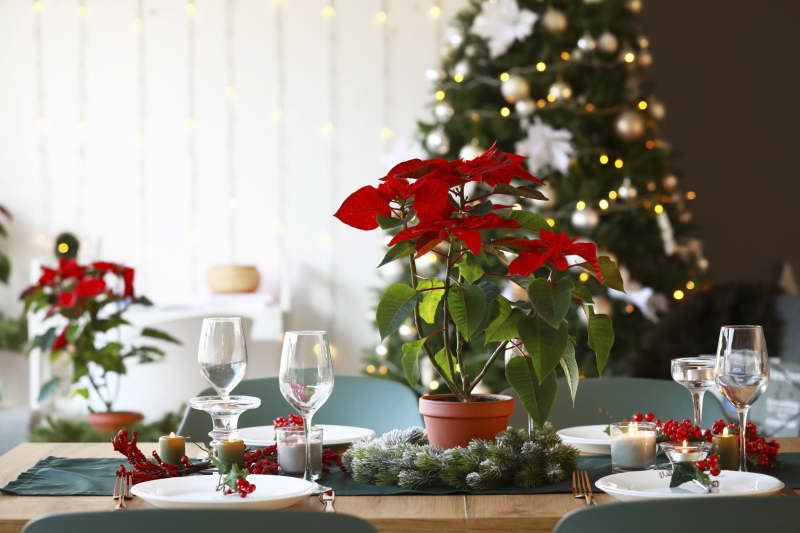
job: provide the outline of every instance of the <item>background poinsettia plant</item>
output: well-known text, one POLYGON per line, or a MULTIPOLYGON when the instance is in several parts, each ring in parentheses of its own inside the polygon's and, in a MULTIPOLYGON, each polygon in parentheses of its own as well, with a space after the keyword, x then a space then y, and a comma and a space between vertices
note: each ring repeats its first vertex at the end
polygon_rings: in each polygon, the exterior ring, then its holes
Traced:
POLYGON ((361 230, 383 229, 393 234, 389 249, 379 266, 407 257, 411 274, 410 284, 393 283, 382 293, 375 317, 382 339, 393 333, 412 314, 419 338, 403 345, 402 369, 413 387, 419 380, 419 354, 424 351, 450 391, 461 401, 472 401, 472 392, 499 355, 511 348, 523 356, 510 359, 506 366, 506 377, 537 424, 545 422, 556 394, 556 367, 562 367, 574 400, 579 378, 573 339, 568 330, 566 317, 573 303, 582 308, 588 321, 588 346, 595 351, 598 373, 605 367, 614 338, 610 317, 594 312, 592 296, 584 284, 575 283, 572 270, 586 271, 606 286, 623 291, 621 278, 615 263, 609 257, 598 257, 595 244, 551 232, 546 219, 533 212, 492 202, 493 195, 508 195, 535 200, 548 200, 535 186, 543 183, 522 167, 523 156, 502 152, 494 147, 473 160, 413 159, 396 165, 376 186, 363 186, 348 197, 334 215, 343 222, 361 230), (447 263, 444 279, 419 276, 415 260, 427 253, 439 254, 447 263), (464 342, 486 345, 486 360, 473 369, 463 358, 464 342), (510 282, 527 290, 528 300, 508 300, 501 289, 510 282), (498 257, 507 267, 507 272, 496 273, 484 271, 489 254, 498 257), (507 232, 497 239, 488 235, 488 230, 507 232))
MULTIPOLYGON (((152 362, 164 356, 164 351, 155 345, 122 345, 119 334, 112 337, 110 333, 130 324, 123 316, 132 305, 153 305, 144 295, 135 296, 134 269, 113 262, 97 262, 81 266, 76 260, 61 258, 57 268, 42 267, 42 273, 37 283, 27 288, 21 296, 25 303, 25 312, 45 310, 45 318, 53 320, 56 324, 30 342, 30 349, 38 348, 55 360, 63 354, 67 355, 72 365, 71 383, 75 386, 73 393, 88 399, 90 386, 105 405, 107 411, 111 410, 116 394, 109 382, 109 374, 126 374, 126 359, 137 358, 140 363, 152 362), (83 377, 87 386, 79 386, 83 377)), ((144 337, 175 343, 180 343, 167 333, 153 328, 143 328, 139 334, 144 337)), ((40 400, 50 396, 59 386, 61 378, 55 377, 45 383, 40 391, 40 400)))

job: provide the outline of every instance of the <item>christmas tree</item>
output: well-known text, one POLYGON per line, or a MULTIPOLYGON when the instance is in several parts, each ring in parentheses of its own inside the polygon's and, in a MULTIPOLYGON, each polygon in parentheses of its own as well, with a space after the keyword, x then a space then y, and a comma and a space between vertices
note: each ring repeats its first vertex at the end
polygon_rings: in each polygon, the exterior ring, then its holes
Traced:
MULTIPOLYGON (((528 170, 546 182, 547 202, 531 202, 555 229, 594 241, 602 252, 616 259, 625 278, 626 294, 604 288, 586 273, 579 277, 593 295, 598 311, 613 316, 616 338, 608 368, 620 374, 628 373, 645 342, 647 333, 661 316, 674 310, 691 291, 703 289, 708 266, 687 205, 696 193, 681 190, 672 150, 659 134, 666 108, 655 98, 653 85, 647 81, 647 69, 653 61, 643 29, 641 0, 552 0, 473 0, 448 26, 441 67, 427 72, 433 83, 432 120, 420 124, 420 139, 431 157, 472 159, 495 141, 500 149, 527 156, 528 170)), ((403 381, 400 345, 415 333, 410 324, 366 356, 366 373, 403 381)), ((494 391, 503 387, 501 361, 485 381, 494 391)), ((593 358, 576 354, 585 375, 592 375, 593 358)), ((439 388, 438 380, 424 381, 430 390, 439 388)), ((430 254, 430 269, 437 270, 436 254, 430 254)), ((509 196, 509 203, 520 201, 509 196)))

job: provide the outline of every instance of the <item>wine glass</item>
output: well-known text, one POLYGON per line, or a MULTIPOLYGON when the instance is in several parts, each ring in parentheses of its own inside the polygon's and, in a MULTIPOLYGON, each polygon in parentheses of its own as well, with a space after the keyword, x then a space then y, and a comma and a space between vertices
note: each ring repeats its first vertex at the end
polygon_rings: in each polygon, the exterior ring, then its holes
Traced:
POLYGON ((312 416, 328 399, 332 391, 334 382, 333 369, 327 334, 325 331, 291 331, 285 333, 284 337, 280 367, 279 380, 280 390, 285 400, 300 413, 303 418, 304 436, 306 452, 304 479, 314 482, 311 457, 310 434, 312 416))
POLYGON ((206 380, 223 400, 227 400, 230 393, 243 378, 245 374, 247 362, 247 351, 240 317, 221 317, 219 318, 204 318, 202 325, 198 350, 198 360, 203 375, 206 380))
POLYGON ((693 424, 697 427, 702 427, 702 412, 703 398, 706 391, 711 389, 715 386, 714 376, 715 358, 711 356, 698 356, 673 359, 671 363, 671 373, 673 380, 685 387, 691 394, 693 405, 693 424))
POLYGON ((718 388, 722 394, 737 410, 739 417, 740 454, 739 471, 747 471, 746 444, 746 423, 749 409, 766 389, 769 378, 769 367, 766 343, 761 326, 746 325, 722 326, 720 332, 714 376, 718 388))

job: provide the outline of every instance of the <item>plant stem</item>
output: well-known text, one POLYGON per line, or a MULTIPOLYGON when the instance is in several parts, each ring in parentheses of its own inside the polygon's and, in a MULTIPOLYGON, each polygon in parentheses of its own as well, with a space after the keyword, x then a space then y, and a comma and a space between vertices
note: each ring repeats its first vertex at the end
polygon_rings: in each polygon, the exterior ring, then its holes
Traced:
MULTIPOLYGON (((447 302, 450 286, 450 273, 451 267, 450 260, 452 256, 453 248, 452 242, 448 250, 446 267, 444 293, 443 298, 443 336, 444 348, 450 371, 450 375, 455 386, 452 392, 462 401, 466 401, 464 397, 462 387, 458 386, 452 357, 450 353, 449 338, 449 322, 450 318, 449 311, 449 307, 447 302)), ((459 372, 461 372, 461 368, 459 365, 459 372)), ((455 334, 458 336, 457 329, 455 334)))
POLYGON ((505 341, 500 343, 488 360, 476 378, 472 382, 469 386, 468 391, 471 393, 472 390, 483 378, 500 353, 503 353, 509 341, 505 341))
MULTIPOLYGON (((467 369, 464 364, 463 357, 463 338, 456 329, 456 355, 458 363, 459 372, 461 376, 462 388, 464 395, 463 401, 471 401, 471 390, 467 369)), ((465 209, 465 188, 463 185, 459 187, 459 205, 462 211, 465 209)), ((465 253, 467 253, 466 249, 462 254, 460 247, 455 251, 459 258, 465 253)), ((454 282, 461 287, 461 275, 459 270, 458 280, 454 282)), ((450 268, 450 262, 448 256, 448 268, 450 268)), ((453 246, 451 243, 451 253, 453 246)))

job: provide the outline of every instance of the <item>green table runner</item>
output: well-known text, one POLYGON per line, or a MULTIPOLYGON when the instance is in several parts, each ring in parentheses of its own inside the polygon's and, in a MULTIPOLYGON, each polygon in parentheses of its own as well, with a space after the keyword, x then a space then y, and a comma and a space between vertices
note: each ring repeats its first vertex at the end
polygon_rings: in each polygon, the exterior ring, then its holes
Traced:
MULTIPOLYGON (((114 473, 123 461, 119 459, 101 458, 69 458, 49 457, 40 461, 0 490, 7 493, 21 495, 54 496, 74 495, 95 496, 109 496, 113 493, 114 473)), ((320 482, 333 488, 338 496, 423 494, 455 494, 459 493, 482 494, 521 494, 568 493, 572 491, 571 480, 529 489, 511 487, 481 491, 464 491, 446 488, 412 490, 391 486, 378 486, 354 482, 347 473, 338 471, 324 474, 320 482)), ((771 473, 793 488, 800 488, 800 453, 783 453, 780 457, 780 467, 771 473)), ((578 468, 588 471, 592 483, 610 473, 610 456, 580 456, 578 468)))

